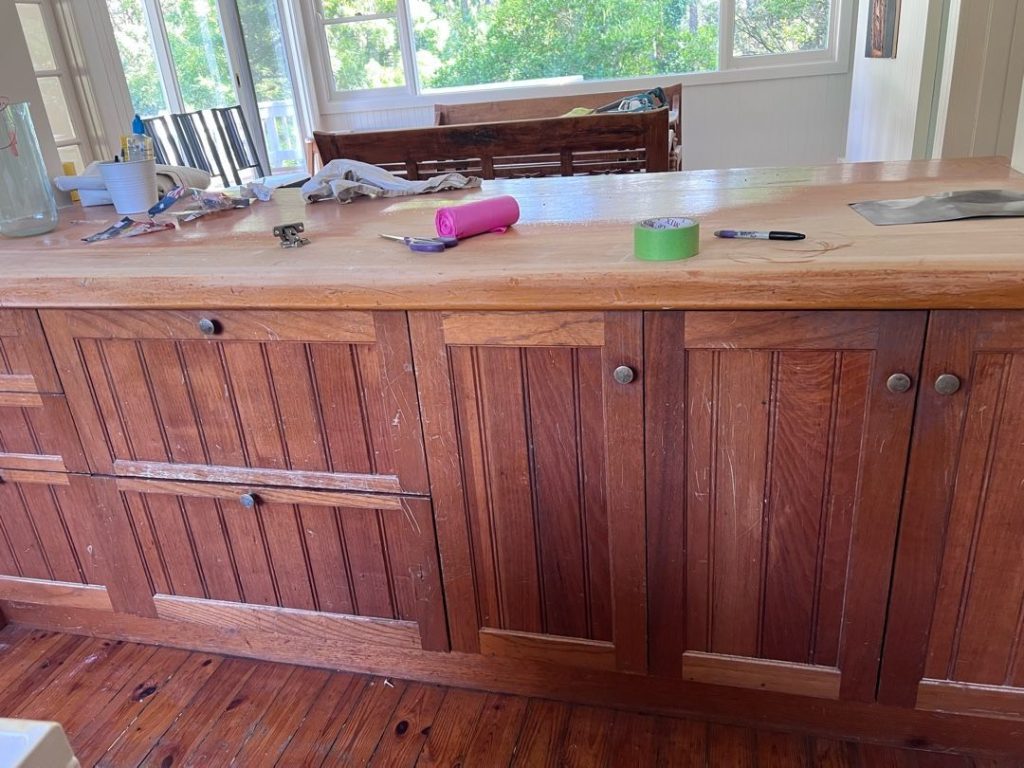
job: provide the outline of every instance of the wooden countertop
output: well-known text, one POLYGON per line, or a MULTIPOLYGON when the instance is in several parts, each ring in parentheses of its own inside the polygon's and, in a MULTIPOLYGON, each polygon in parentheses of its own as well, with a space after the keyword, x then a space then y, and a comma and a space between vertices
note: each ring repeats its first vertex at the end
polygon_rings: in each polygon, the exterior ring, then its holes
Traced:
POLYGON ((79 240, 116 220, 112 207, 66 209, 58 229, 46 236, 17 240, 0 238, 0 307, 323 308, 476 309, 785 308, 1024 308, 1024 219, 988 219, 875 228, 847 206, 850 202, 914 196, 961 189, 1007 188, 1024 191, 1024 176, 1011 170, 1004 158, 975 159, 483 182, 483 189, 395 199, 304 205, 295 190, 279 190, 273 202, 224 213, 169 231, 127 240, 85 244, 79 240), (507 233, 475 237, 442 254, 419 254, 376 236, 381 233, 432 235, 436 207, 508 193, 520 200, 522 221, 507 233), (639 219, 665 215, 690 215, 701 221, 701 253, 692 259, 667 263, 639 262, 632 257, 632 224, 639 219), (711 233, 718 228, 791 229, 808 233, 803 242, 719 241, 711 233), (296 250, 280 248, 271 231, 276 224, 303 220, 312 245, 296 250))

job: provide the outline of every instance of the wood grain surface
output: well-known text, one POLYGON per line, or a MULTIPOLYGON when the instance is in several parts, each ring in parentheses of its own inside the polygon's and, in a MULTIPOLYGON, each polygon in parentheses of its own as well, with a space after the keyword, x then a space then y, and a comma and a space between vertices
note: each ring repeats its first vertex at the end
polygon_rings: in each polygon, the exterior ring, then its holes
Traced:
POLYGON ((0 712, 20 717, 61 722, 83 766, 274 766, 416 766, 420 768, 495 766, 544 766, 713 768, 755 765, 765 768, 888 768, 1013 768, 1021 763, 1006 757, 930 752, 835 740, 796 732, 729 726, 701 721, 567 704, 535 698, 484 693, 381 677, 241 660, 108 640, 88 639, 11 627, 0 631, 0 712))
POLYGON ((1024 281, 1020 280, 1019 221, 990 219, 875 228, 847 206, 856 201, 907 197, 961 189, 1024 189, 1024 180, 1001 158, 777 168, 485 182, 483 189, 399 199, 303 205, 296 190, 278 190, 272 203, 206 218, 177 231, 87 245, 80 240, 117 218, 110 207, 66 209, 57 230, 41 237, 0 241, 0 306, 309 309, 402 309, 817 308, 1024 308, 1024 281), (474 237, 441 254, 418 254, 377 234, 432 235, 436 208, 511 193, 520 202, 522 220, 507 233, 474 237), (642 262, 633 259, 633 222, 658 215, 691 215, 702 222, 701 253, 688 261, 642 262), (808 234, 798 243, 714 239, 712 232, 721 228, 793 229, 808 234), (309 247, 283 251, 270 231, 276 224, 304 220, 309 247))

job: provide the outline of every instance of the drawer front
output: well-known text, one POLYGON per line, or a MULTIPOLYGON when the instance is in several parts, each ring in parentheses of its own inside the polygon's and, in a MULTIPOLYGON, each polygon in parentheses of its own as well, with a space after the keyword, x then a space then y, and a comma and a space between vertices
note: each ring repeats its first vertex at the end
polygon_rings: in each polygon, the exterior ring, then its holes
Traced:
POLYGON ((228 482, 381 492, 426 493, 426 477, 406 322, 403 313, 321 312, 273 312, 48 311, 42 314, 60 368, 66 379, 69 400, 95 471, 122 476, 228 482))
POLYGON ((32 392, 0 392, 0 469, 48 472, 85 472, 87 465, 65 397, 59 395, 42 395, 32 392))
POLYGON ((59 393, 62 391, 36 312, 28 310, 0 310, 0 392, 43 393, 59 393))
POLYGON ((414 622, 423 648, 448 649, 430 503, 426 499, 334 492, 121 478, 116 482, 144 570, 144 583, 138 587, 156 598, 158 614, 168 605, 182 605, 163 597, 195 598, 190 605, 209 608, 217 601, 395 622, 398 627, 414 622))
MULTIPOLYGON (((89 478, 56 473, 0 468, 0 577, 8 577, 85 584, 102 584, 104 580, 97 558, 96 538, 94 534, 93 517, 97 505, 91 491, 89 478)), ((0 600, 5 595, 4 588, 0 585, 0 600)))

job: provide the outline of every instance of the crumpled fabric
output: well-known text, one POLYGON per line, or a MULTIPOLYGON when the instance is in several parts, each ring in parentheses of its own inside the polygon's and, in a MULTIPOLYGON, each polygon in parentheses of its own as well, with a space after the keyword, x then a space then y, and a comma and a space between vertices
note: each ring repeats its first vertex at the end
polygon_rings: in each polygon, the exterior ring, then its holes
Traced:
POLYGON ((402 178, 374 165, 347 159, 336 159, 331 161, 320 171, 301 187, 301 194, 307 203, 333 198, 345 204, 360 196, 377 197, 398 197, 450 190, 479 187, 483 181, 479 177, 467 176, 453 172, 438 175, 425 180, 412 181, 402 178))

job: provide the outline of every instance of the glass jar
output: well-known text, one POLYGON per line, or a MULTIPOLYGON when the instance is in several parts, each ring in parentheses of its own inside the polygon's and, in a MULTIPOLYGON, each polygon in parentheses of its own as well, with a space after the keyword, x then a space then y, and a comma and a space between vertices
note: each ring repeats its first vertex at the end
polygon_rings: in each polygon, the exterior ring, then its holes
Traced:
POLYGON ((27 102, 11 104, 0 101, 0 234, 11 237, 36 235, 51 231, 59 221, 52 184, 48 176, 30 114, 30 106, 27 102))

